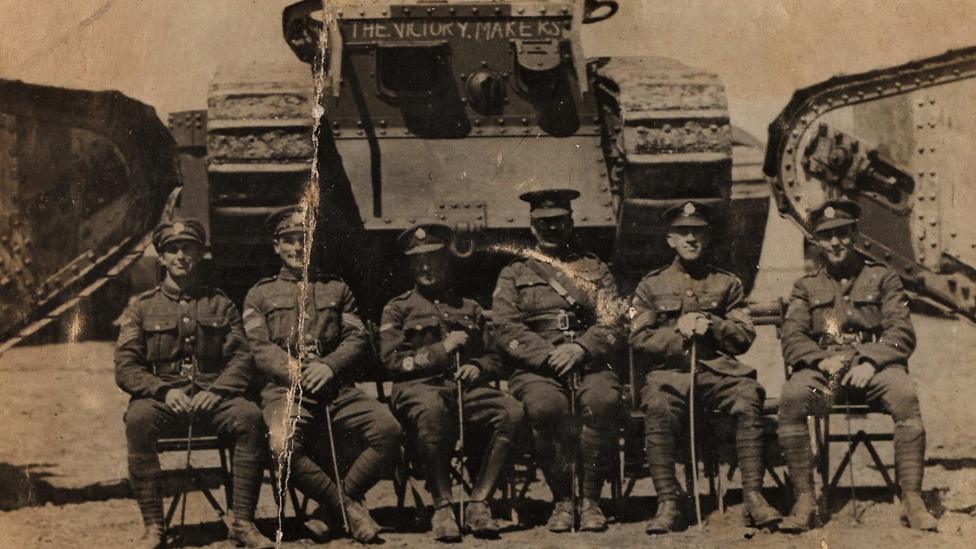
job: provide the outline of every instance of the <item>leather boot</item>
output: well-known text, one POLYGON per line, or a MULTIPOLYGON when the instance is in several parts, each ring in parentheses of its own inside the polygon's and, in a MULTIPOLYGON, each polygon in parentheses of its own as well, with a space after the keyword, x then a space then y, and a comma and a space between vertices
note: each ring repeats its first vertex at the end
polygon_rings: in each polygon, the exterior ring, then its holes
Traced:
POLYGON ((435 507, 441 507, 450 501, 452 496, 452 489, 449 459, 450 449, 446 449, 442 443, 429 441, 417 441, 417 451, 425 466, 426 486, 433 500, 435 507))
POLYGON ((137 549, 162 549, 166 547, 166 538, 165 531, 162 524, 151 523, 145 526, 144 532, 135 542, 134 547, 137 549))
POLYGON ((493 519, 489 505, 484 501, 471 501, 465 508, 465 529, 480 538, 494 538, 498 536, 499 528, 497 522, 493 519))
POLYGON ((435 540, 442 542, 459 542, 463 539, 451 504, 447 503, 436 508, 432 521, 432 533, 435 540))
POLYGON ((681 531, 686 527, 685 519, 677 499, 659 499, 657 511, 654 517, 646 524, 645 531, 648 535, 664 534, 681 531))
POLYGON ((770 506, 761 493, 764 473, 763 460, 763 437, 762 424, 760 418, 752 415, 741 415, 737 421, 736 444, 737 457, 742 479, 743 495, 743 517, 746 525, 758 528, 769 528, 776 525, 783 518, 777 510, 770 506))
POLYGON ((582 500, 580 518, 580 531, 601 532, 607 530, 607 519, 603 513, 598 501, 592 498, 584 497, 582 500))
POLYGON ((772 528, 783 520, 782 516, 776 509, 769 505, 760 492, 756 491, 750 491, 743 494, 743 517, 747 526, 753 527, 761 529, 766 528, 772 528))
POLYGON ((260 532, 253 522, 235 519, 230 526, 228 532, 228 539, 234 542, 237 547, 243 547, 253 549, 270 549, 274 547, 274 543, 260 532))
POLYGON ((902 508, 901 517, 903 522, 913 529, 929 531, 936 531, 938 526, 937 520, 928 512, 920 494, 921 492, 924 470, 925 432, 920 418, 913 418, 897 422, 895 426, 895 462, 896 472, 902 495, 902 508))
POLYGON ((505 470, 513 443, 509 437, 497 435, 492 438, 487 450, 487 454, 483 457, 478 475, 470 495, 470 500, 473 502, 489 500, 495 491, 498 482, 505 470))
POLYGON ((349 529, 348 534, 356 541, 362 543, 371 543, 378 540, 380 528, 378 524, 374 521, 365 507, 357 501, 347 497, 344 502, 349 529))
POLYGON ((937 531, 938 527, 938 521, 929 513, 919 492, 904 492, 902 495, 902 505, 901 518, 910 528, 925 531, 937 531))
POLYGON ((555 502, 553 510, 547 522, 546 528, 550 531, 556 533, 562 533, 572 531, 574 520, 572 504, 571 500, 567 498, 555 502))
POLYGON ((778 436, 793 487, 795 500, 791 513, 779 523, 779 530, 788 533, 796 533, 805 532, 815 525, 817 518, 817 509, 812 478, 812 453, 810 449, 809 434, 805 424, 785 424, 781 423, 778 436))

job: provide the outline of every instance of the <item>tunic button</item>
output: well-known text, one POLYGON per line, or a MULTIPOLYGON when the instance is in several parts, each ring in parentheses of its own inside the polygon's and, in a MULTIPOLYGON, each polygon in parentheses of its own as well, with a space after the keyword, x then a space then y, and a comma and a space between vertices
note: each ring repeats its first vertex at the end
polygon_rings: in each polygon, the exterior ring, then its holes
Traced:
POLYGON ((690 290, 686 290, 686 295, 689 297, 695 296, 693 291, 689 289, 690 290))
POLYGON ((843 297, 844 301, 850 301, 850 296, 846 295, 843 297))
POLYGON ((182 322, 185 323, 189 323, 191 319, 190 316, 185 316, 182 318, 182 322))
POLYGON ((847 315, 849 316, 853 316, 854 313, 853 310, 848 309, 846 312, 847 315))

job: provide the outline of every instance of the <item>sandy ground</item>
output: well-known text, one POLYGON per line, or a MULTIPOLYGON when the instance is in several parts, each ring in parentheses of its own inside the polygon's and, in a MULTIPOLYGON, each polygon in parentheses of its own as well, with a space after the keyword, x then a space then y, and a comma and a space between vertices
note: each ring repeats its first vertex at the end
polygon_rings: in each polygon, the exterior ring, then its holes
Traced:
MULTIPOLYGON (((114 386, 111 363, 112 344, 105 341, 14 349, 0 358, 0 510, 0 547, 127 547, 130 539, 141 531, 139 515, 125 482, 125 444, 121 417, 127 398, 114 386)), ((712 511, 705 532, 694 530, 664 538, 649 539, 643 532, 643 523, 654 511, 653 491, 647 480, 640 481, 608 533, 553 535, 537 524, 545 519, 548 491, 543 485, 534 485, 521 509, 522 526, 512 524, 498 541, 465 540, 471 546, 597 547, 653 544, 660 547, 815 547, 844 548, 973 547, 976 525, 976 444, 968 430, 976 423, 976 408, 970 399, 976 392, 976 375, 971 358, 976 350, 976 328, 966 322, 915 316, 920 343, 911 367, 920 389, 929 445, 925 487, 928 503, 941 520, 939 534, 915 533, 898 525, 898 509, 880 489, 864 489, 859 496, 860 524, 853 523, 847 488, 834 494, 832 519, 822 528, 798 537, 752 531, 741 526, 737 504, 723 515, 712 511)), ((412 506, 397 514, 391 482, 382 482, 369 494, 369 504, 378 520, 391 529, 383 535, 388 546, 398 547, 435 546, 424 531, 394 532, 396 524, 416 514, 412 506)), ((198 493, 189 498, 187 539, 190 546, 229 547, 223 526, 198 493)), ((763 327, 746 360, 759 368, 770 396, 777 397, 784 378, 774 328, 763 327)), ((276 528, 274 503, 269 486, 265 486, 259 508, 259 526, 270 535, 276 528)), ((313 543, 294 520, 287 522, 283 547, 300 547, 313 543)), ((856 468, 857 484, 880 486, 880 478, 861 455, 856 468)), ((782 508, 790 504, 767 478, 770 499, 782 508)), ((886 419, 873 418, 864 425, 883 426, 886 419)), ((890 449, 881 447, 882 458, 890 462, 890 449)), ((349 544, 346 540, 332 540, 333 545, 349 544)))

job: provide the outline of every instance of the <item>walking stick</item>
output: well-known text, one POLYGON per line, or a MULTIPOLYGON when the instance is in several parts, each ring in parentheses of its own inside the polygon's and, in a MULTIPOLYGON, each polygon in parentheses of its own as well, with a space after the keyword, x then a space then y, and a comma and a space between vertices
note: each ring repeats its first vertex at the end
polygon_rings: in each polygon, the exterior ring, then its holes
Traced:
POLYGON ((692 338, 691 343, 689 400, 689 418, 690 448, 692 473, 692 487, 694 494, 695 512, 698 529, 703 529, 699 489, 698 468, 696 451, 695 406, 695 376, 697 365, 697 342, 692 338))
POLYGON ((848 455, 849 457, 848 466, 850 481, 851 502, 852 510, 852 517, 855 524, 859 522, 855 485, 853 453, 854 449, 852 439, 852 429, 850 399, 850 389, 848 389, 845 401, 847 433, 848 455))
MULTIPOLYGON (((576 533, 576 520, 578 515, 579 497, 577 483, 578 473, 577 466, 578 452, 573 452, 572 460, 570 464, 571 480, 571 507, 572 513, 571 532, 576 533)), ((580 381, 578 372, 574 370, 570 375, 569 384, 571 416, 574 428, 578 425, 577 420, 577 411, 578 407, 577 396, 577 392, 580 381)))
MULTIPOLYGON (((185 470, 189 472, 192 468, 191 464, 192 448, 193 426, 195 417, 195 413, 191 405, 187 430, 186 445, 185 470)), ((197 366, 194 358, 184 358, 183 367, 188 369, 187 373, 190 384, 190 393, 189 397, 191 401, 195 395, 196 386, 195 383, 197 366)), ((185 524, 187 501, 188 494, 185 490, 182 495, 180 522, 181 537, 185 531, 185 524)))
MULTIPOLYGON (((464 423, 463 404, 464 406, 462 379, 458 376, 456 380, 456 385, 458 409, 459 442, 460 454, 459 458, 460 464, 460 472, 461 486, 459 508, 460 521, 463 526, 465 519, 465 491, 464 482, 465 460, 464 423)), ((454 358, 455 372, 459 374, 461 365, 460 352, 455 351, 454 358)))
POLYGON ((327 433, 336 485, 339 493, 338 500, 344 528, 347 533, 351 534, 347 515, 344 501, 345 495, 339 468, 335 446, 335 438, 333 432, 333 425, 330 407, 326 404, 325 409, 327 433))

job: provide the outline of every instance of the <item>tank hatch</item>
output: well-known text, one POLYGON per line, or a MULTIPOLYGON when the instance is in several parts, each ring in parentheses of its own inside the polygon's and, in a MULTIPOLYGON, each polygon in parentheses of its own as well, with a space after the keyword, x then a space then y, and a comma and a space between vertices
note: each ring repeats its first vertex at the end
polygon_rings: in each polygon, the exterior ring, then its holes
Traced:
POLYGON ((858 247, 862 253, 897 270, 910 290, 976 319, 976 225, 970 216, 976 209, 976 192, 968 180, 976 165, 971 149, 976 139, 976 119, 972 116, 976 86, 976 48, 967 48, 897 66, 849 76, 840 76, 797 92, 786 108, 770 126, 764 170, 770 179, 780 214, 793 220, 808 234, 806 223, 809 212, 828 198, 844 195, 858 202, 863 210, 858 247))

